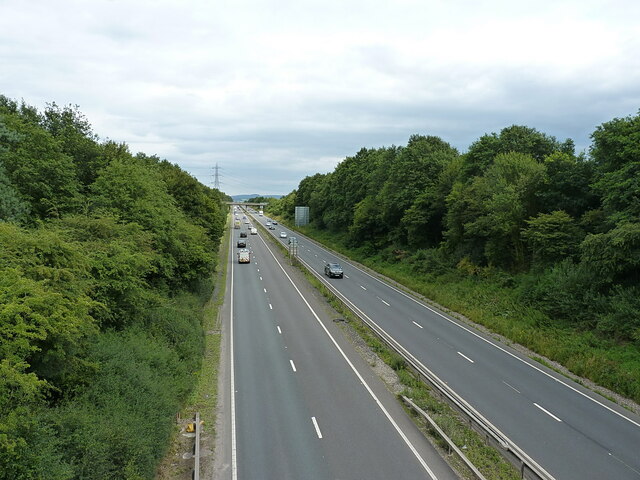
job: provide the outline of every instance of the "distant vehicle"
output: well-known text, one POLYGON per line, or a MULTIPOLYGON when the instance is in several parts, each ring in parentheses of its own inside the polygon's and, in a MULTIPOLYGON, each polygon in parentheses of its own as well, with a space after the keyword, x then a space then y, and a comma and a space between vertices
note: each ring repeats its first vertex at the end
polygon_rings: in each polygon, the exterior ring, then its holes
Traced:
POLYGON ((326 275, 331 278, 333 277, 338 278, 343 278, 343 271, 341 266, 337 263, 327 263, 324 268, 325 275, 326 275))
POLYGON ((259 213, 259 216, 263 216, 263 210, 261 210, 257 213, 259 213))
POLYGON ((250 263, 250 254, 249 250, 245 249, 241 249, 237 254, 238 258, 238 263, 250 263))
POLYGON ((283 231, 281 232, 280 233, 280 238, 287 238, 287 233, 283 231))
POLYGON ((252 236, 253 235, 257 235, 258 231, 257 233, 257 228, 251 228, 250 232, 252 236))
POLYGON ((245 238, 247 237, 247 233, 245 231, 241 231, 239 236, 241 237, 239 238, 245 238))
POLYGON ((237 248, 246 248, 246 240, 242 239, 239 239, 237 242, 237 248))
POLYGON ((250 222, 247 218, 244 223, 246 224, 250 224, 250 222))
POLYGON ((275 230, 276 228, 275 226, 271 225, 267 228, 270 230, 275 230))
POLYGON ((274 225, 278 225, 278 222, 276 221, 272 221, 273 226, 274 225))
POLYGON ((270 226, 271 224, 270 220, 269 222, 268 220, 266 223, 266 226, 270 226))
POLYGON ((234 223, 234 229, 240 229, 241 225, 240 221, 239 220, 235 220, 234 223))

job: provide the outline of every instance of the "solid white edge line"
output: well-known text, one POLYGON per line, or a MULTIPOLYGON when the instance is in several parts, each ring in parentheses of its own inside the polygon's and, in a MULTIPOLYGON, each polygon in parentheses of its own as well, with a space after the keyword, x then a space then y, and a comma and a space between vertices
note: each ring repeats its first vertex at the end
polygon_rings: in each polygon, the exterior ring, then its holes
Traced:
POLYGON ((325 332, 362 384, 390 422, 394 428, 414 455, 423 468, 428 474, 432 480, 437 480, 436 476, 426 463, 417 450, 375 394, 362 376, 358 371, 342 349, 315 312, 276 257, 265 241, 261 239, 265 246, 300 297, 321 327, 325 332))
POLYGON ((295 365, 293 361, 293 360, 290 359, 290 362, 293 372, 297 372, 295 365))
POLYGON ((462 353, 458 351, 457 353, 471 363, 475 363, 474 361, 462 353))
MULTIPOLYGON (((525 359, 523 359, 499 345, 473 331, 467 327, 456 322, 445 315, 435 310, 424 303, 390 284, 372 275, 350 262, 346 262, 346 264, 402 295, 426 309, 439 316, 454 325, 466 331, 474 336, 499 350, 551 379, 568 388, 578 394, 638 427, 640 427, 640 423, 626 416, 622 413, 617 411, 560 379, 543 370, 525 359)), ((319 247, 326 251, 323 247, 319 247)))
MULTIPOLYGON (((396 348, 427 372, 433 377, 441 381, 437 376, 390 335, 331 284, 328 282, 307 263, 301 259, 300 260, 306 267, 310 271, 314 272, 334 294, 340 298, 363 318, 366 318, 370 325, 375 325, 377 329, 385 335, 390 341, 395 343, 396 348)), ((465 405, 465 407, 481 418, 504 438, 508 438, 498 428, 493 425, 486 419, 474 408, 465 400, 461 396, 457 394, 444 382, 442 388, 448 389, 449 393, 465 405)), ((551 480, 555 478, 550 474, 540 465, 525 452, 520 449, 518 445, 509 440, 520 452, 520 454, 526 458, 548 477, 551 480)))
POLYGON ((414 321, 412 321, 412 323, 421 329, 423 329, 423 326, 422 326, 416 322, 414 321))
MULTIPOLYGON (((230 314, 230 376, 231 402, 231 456, 232 480, 237 480, 237 450, 236 427, 235 385, 234 344, 234 311, 233 307, 234 301, 234 276, 235 264, 232 258, 231 273, 230 314)), ((231 239, 231 247, 232 245, 233 235, 230 235, 231 239)))
POLYGON ((317 417, 311 417, 313 425, 314 425, 318 438, 321 439, 323 438, 318 424, 316 418, 317 417))
POLYGON ((562 422, 562 420, 538 404, 534 402, 534 406, 535 406, 551 417, 555 420, 559 422, 562 422))

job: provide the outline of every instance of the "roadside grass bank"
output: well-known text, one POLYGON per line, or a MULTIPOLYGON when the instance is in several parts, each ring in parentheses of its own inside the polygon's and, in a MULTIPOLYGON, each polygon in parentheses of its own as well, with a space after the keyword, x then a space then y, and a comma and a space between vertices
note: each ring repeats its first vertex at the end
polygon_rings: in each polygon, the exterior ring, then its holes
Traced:
POLYGON ((544 313, 519 301, 516 287, 505 286, 499 274, 488 271, 479 272, 451 271, 437 276, 417 274, 411 266, 401 261, 390 261, 381 255, 367 256, 357 249, 345 247, 344 236, 335 235, 306 226, 296 228, 302 233, 423 296, 430 302, 460 318, 456 313, 502 337, 508 342, 514 342, 549 360, 545 360, 529 354, 534 359, 585 385, 604 396, 639 414, 640 411, 640 349, 632 344, 621 344, 588 331, 582 331, 563 324, 556 324, 544 313), (612 392, 605 391, 597 386, 604 387, 612 392), (593 384, 576 377, 590 380, 593 384))
MULTIPOLYGON (((407 396, 430 415, 459 448, 463 449, 469 460, 488 478, 498 480, 518 480, 520 476, 516 468, 500 455, 497 450, 488 445, 480 435, 468 426, 464 418, 432 392, 431 388, 418 379, 406 367, 404 360, 390 349, 331 292, 299 262, 293 261, 311 285, 321 293, 332 308, 346 321, 343 328, 351 330, 344 333, 350 338, 355 334, 366 344, 371 353, 393 371, 401 390, 396 396, 407 396)), ((465 479, 474 478, 465 465, 454 455, 449 455, 447 445, 421 418, 405 407, 407 411, 430 441, 435 445, 453 468, 465 479)), ((287 248, 271 236, 267 235, 268 241, 277 247, 283 254, 288 255, 287 248)))
MULTIPOLYGON (((193 421, 196 412, 200 412, 200 418, 202 423, 201 452, 202 457, 212 454, 215 443, 216 410, 218 398, 218 372, 220 360, 221 336, 221 326, 219 322, 219 311, 224 300, 228 262, 230 228, 228 222, 221 240, 217 262, 217 270, 213 274, 214 284, 201 311, 201 323, 204 336, 204 349, 200 369, 194 374, 193 389, 176 417, 176 423, 173 430, 171 445, 158 470, 156 480, 188 480, 192 479, 193 459, 183 458, 184 454, 192 451, 193 439, 183 435, 187 424, 193 421)), ((208 462, 203 462, 201 469, 202 478, 209 476, 208 462)))

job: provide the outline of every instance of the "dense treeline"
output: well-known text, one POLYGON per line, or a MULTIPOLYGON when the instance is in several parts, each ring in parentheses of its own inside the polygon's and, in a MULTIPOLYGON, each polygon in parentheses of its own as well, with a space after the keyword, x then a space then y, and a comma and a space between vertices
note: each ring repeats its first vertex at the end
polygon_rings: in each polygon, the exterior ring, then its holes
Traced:
POLYGON ((77 107, 50 105, 43 112, 0 95, 0 413, 0 479, 153 478, 157 464, 167 446, 173 417, 193 384, 193 375, 198 369, 204 342, 199 313, 211 290, 211 273, 225 220, 224 195, 201 184, 177 166, 145 154, 131 155, 126 144, 99 140, 77 107))
POLYGON ((587 331, 620 344, 640 346, 640 116, 617 118, 598 127, 592 135, 592 146, 587 154, 576 155, 572 140, 561 142, 532 128, 515 125, 477 139, 463 155, 438 137, 413 135, 406 146, 362 150, 341 162, 332 173, 312 175, 302 180, 296 190, 269 205, 270 213, 292 219, 295 204, 308 206, 315 231, 325 231, 363 258, 374 258, 389 264, 396 263, 420 277, 444 282, 464 275, 482 281, 488 279, 516 292, 520 301, 546 312, 546 322, 587 331))

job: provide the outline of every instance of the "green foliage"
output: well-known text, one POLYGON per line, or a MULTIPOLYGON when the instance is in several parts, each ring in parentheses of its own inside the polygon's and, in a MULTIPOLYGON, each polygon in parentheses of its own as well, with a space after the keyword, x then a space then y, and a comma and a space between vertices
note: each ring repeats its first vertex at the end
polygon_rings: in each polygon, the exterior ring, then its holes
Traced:
POLYGON ((17 190, 9 179, 2 163, 0 161, 0 221, 21 222, 26 220, 29 212, 29 205, 20 196, 17 190))
POLYGON ((640 161, 640 114, 623 118, 616 118, 597 127, 591 136, 593 143, 590 150, 591 155, 595 162, 599 171, 605 173, 610 172, 614 172, 623 168, 627 164, 640 161))
POLYGON ((106 333, 101 335, 91 351, 91 358, 100 365, 99 370, 88 388, 73 400, 51 412, 51 420, 61 442, 61 449, 67 462, 73 465, 74 478, 120 479, 125 478, 153 478, 157 462, 165 451, 157 446, 166 445, 172 426, 172 419, 179 407, 178 399, 183 397, 189 389, 190 375, 174 351, 139 329, 131 329, 121 333, 106 333))
POLYGON ((287 195, 278 200, 274 202, 271 208, 271 215, 278 216, 286 220, 290 221, 294 219, 295 211, 295 205, 296 207, 295 198, 298 190, 294 190, 287 195))
POLYGON ((40 218, 57 217, 78 208, 80 201, 79 184, 75 167, 71 158, 62 151, 58 142, 47 132, 39 126, 28 123, 16 116, 8 115, 0 115, 0 122, 4 123, 7 129, 18 134, 14 139, 0 138, 0 162, 4 165, 7 175, 24 200, 28 202, 34 214, 40 218))
POLYGON ((584 236, 573 218, 563 211, 555 211, 549 214, 541 214, 526 221, 527 226, 521 234, 532 254, 532 260, 534 264, 543 265, 553 264, 567 258, 573 258, 577 255, 579 244, 584 236))
POLYGON ((556 152, 544 158, 544 164, 546 168, 546 181, 536 193, 540 207, 545 214, 558 210, 563 210, 573 217, 578 218, 586 212, 598 208, 599 200, 591 185, 594 179, 594 162, 576 158, 568 153, 556 152))
POLYGON ((407 232, 407 242, 409 246, 416 248, 427 246, 437 246, 443 239, 444 221, 447 210, 446 200, 460 174, 462 164, 461 157, 457 157, 445 165, 435 181, 422 191, 416 198, 410 208, 405 211, 401 224, 407 232))
POLYGON ((587 236, 581 246, 583 262, 605 281, 612 283, 623 283, 629 285, 638 285, 640 281, 640 222, 629 222, 617 226, 612 230, 606 233, 590 235, 587 236))
POLYGON ((159 162, 160 171, 168 192, 174 199, 177 205, 189 218, 192 222, 204 228, 212 241, 217 242, 220 238, 224 227, 225 209, 222 205, 223 198, 221 193, 202 184, 186 172, 180 169, 177 165, 173 165, 166 161, 159 162))
POLYGON ((535 194, 539 186, 544 182, 545 174, 544 165, 537 162, 529 155, 516 153, 499 154, 483 176, 477 177, 471 182, 453 189, 447 200, 449 208, 447 222, 449 226, 448 239, 450 246, 455 247, 470 240, 476 249, 468 251, 477 257, 477 246, 483 244, 484 256, 482 261, 507 268, 522 269, 525 264, 524 248, 521 233, 527 219, 537 212, 538 208, 535 194))
POLYGON ((626 221, 637 221, 640 217, 640 156, 639 160, 627 163, 617 170, 604 173, 600 179, 594 184, 595 189, 600 193, 604 210, 611 222, 618 223, 626 221))
POLYGON ((573 142, 568 140, 561 144, 556 139, 529 127, 513 125, 502 130, 499 135, 494 133, 483 136, 469 147, 468 151, 464 156, 463 178, 467 179, 482 174, 493 162, 498 155, 513 152, 529 155, 540 163, 548 156, 558 151, 573 155, 573 142))
POLYGON ((89 292, 96 303, 92 311, 92 315, 104 329, 109 327, 120 329, 134 322, 159 300, 151 290, 148 279, 155 273, 155 264, 158 254, 152 247, 152 235, 136 223, 119 224, 116 218, 107 216, 98 217, 72 216, 59 221, 55 226, 67 237, 79 244, 83 257, 88 260, 89 292))
POLYGON ((410 138, 406 147, 401 149, 390 167, 387 178, 378 198, 382 205, 382 219, 390 228, 392 238, 396 238, 401 242, 406 242, 406 230, 399 228, 393 228, 399 225, 405 211, 411 207, 418 195, 426 190, 436 189, 436 181, 444 168, 458 156, 458 151, 437 137, 431 136, 427 137, 415 135, 410 138))
POLYGON ((210 297, 213 257, 225 220, 224 195, 206 187, 174 165, 142 154, 132 157, 126 144, 108 141, 101 144, 78 107, 49 105, 43 115, 32 107, 0 97, 0 412, 0 479, 153 478, 158 460, 164 453, 175 412, 189 391, 203 352, 203 333, 200 318, 203 297, 210 297))
POLYGON ((50 103, 45 110, 42 121, 42 126, 57 140, 63 152, 72 158, 75 164, 78 178, 85 188, 95 181, 99 170, 106 165, 104 156, 101 155, 101 148, 97 142, 98 138, 92 131, 92 127, 86 118, 79 110, 78 106, 70 106, 60 107, 55 103, 50 103))
POLYGON ((571 323, 583 329, 594 329, 597 322, 596 311, 602 311, 604 307, 604 300, 600 292, 600 283, 593 271, 580 264, 573 263, 569 258, 556 264, 552 268, 545 271, 540 275, 531 275, 525 278, 520 287, 521 297, 525 302, 535 305, 547 314, 551 318, 561 319, 565 322, 571 323))
POLYGON ((153 246, 162 254, 156 257, 155 268, 156 281, 169 286, 185 286, 210 271, 213 265, 213 256, 210 243, 203 228, 189 222, 184 214, 177 206, 172 196, 168 193, 167 188, 158 169, 142 160, 132 158, 128 161, 115 160, 102 170, 92 187, 94 194, 94 205, 98 210, 118 217, 127 222, 137 223, 153 234, 153 246))

